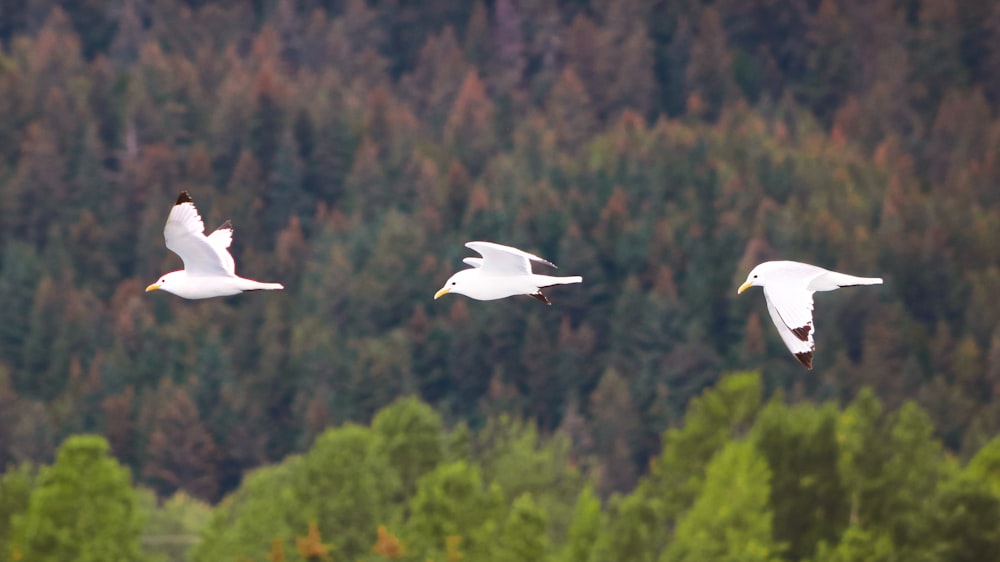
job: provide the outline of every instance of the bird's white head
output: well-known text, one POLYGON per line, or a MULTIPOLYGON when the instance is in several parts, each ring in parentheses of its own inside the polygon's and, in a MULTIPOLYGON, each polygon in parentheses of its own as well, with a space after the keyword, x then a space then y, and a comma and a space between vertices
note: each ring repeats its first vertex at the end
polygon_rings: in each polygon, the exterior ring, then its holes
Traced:
POLYGON ((186 272, 182 270, 166 273, 157 281, 147 287, 145 291, 148 292, 159 290, 176 294, 175 290, 181 285, 186 278, 186 272))
POLYGON ((461 294, 469 296, 469 290, 475 290, 475 280, 479 275, 479 269, 466 269, 458 272, 448 279, 444 286, 434 294, 435 300, 447 294, 452 293, 461 294))
POLYGON ((738 288, 738 295, 753 286, 764 286, 771 272, 781 267, 779 262, 765 262, 758 265, 751 270, 745 282, 738 288))

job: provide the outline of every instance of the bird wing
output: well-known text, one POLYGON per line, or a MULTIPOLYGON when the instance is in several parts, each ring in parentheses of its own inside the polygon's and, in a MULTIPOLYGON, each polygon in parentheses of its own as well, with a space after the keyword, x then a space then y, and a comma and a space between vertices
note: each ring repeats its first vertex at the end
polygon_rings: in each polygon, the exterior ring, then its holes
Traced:
POLYGON ((805 366, 811 370, 814 347, 813 301, 812 292, 805 288, 805 282, 801 279, 791 279, 783 281, 769 281, 764 290, 768 310, 782 340, 795 357, 805 366))
POLYGON ((189 275, 206 276, 233 275, 235 268, 234 260, 227 249, 232 239, 232 227, 225 228, 228 221, 208 238, 204 234, 204 224, 191 198, 186 192, 182 192, 170 213, 164 229, 164 235, 167 248, 179 256, 184 263, 185 270, 189 275))
POLYGON ((467 257, 463 259, 463 262, 470 266, 474 268, 480 268, 483 262, 483 258, 471 257, 467 257))
POLYGON ((481 241, 466 242, 467 247, 483 256, 480 266, 483 272, 493 275, 527 275, 531 274, 530 260, 556 268, 554 264, 534 255, 515 248, 494 243, 481 241))

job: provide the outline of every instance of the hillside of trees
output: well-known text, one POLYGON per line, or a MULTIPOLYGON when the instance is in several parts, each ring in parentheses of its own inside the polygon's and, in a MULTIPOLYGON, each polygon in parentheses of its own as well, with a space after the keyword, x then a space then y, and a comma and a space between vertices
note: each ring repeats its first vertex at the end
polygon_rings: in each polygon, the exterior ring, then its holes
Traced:
MULTIPOLYGON (((302 472, 326 439, 358 439, 378 413, 400 396, 418 396, 450 427, 478 434, 505 419, 518 420, 567 450, 595 498, 635 497, 656 474, 663 430, 680 425, 691 400, 730 371, 759 370, 763 396, 848 406, 870 388, 889 412, 922 411, 948 456, 963 467, 1000 432, 1000 189, 1000 6, 974 0, 569 1, 229 0, 0 0, 0 426, 0 463, 14 479, 33 466, 61 466, 55 452, 79 433, 103 436, 86 446, 99 464, 118 463, 158 501, 177 496, 214 505, 212 517, 239 517, 250 486, 276 486, 302 472), (239 274, 285 284, 286 291, 197 302, 142 290, 181 263, 163 244, 162 225, 180 190, 190 191, 210 229, 231 217, 239 274), (816 295, 816 369, 802 370, 774 332, 759 290, 735 295, 751 266, 767 259, 792 259, 886 280, 885 285, 816 295), (432 295, 470 253, 462 245, 472 239, 492 240, 537 253, 585 283, 550 290, 551 308, 527 298, 487 302, 432 295)), ((396 537, 421 535, 405 526, 418 494, 387 485, 386 511, 374 504, 349 552, 365 553, 380 524, 396 537)), ((866 533, 844 538, 880 549, 882 535, 837 511, 838 524, 818 534, 833 546, 848 523, 866 533)), ((763 466, 746 445, 732 445, 724 470, 750 470, 763 483, 763 466)), ((505 491, 504 502, 563 526, 572 519, 505 491)), ((686 502, 654 520, 675 522, 678 535, 699 504, 686 502)), ((489 491, 489 469, 446 449, 441 459, 468 464, 489 491)), ((308 536, 308 516, 288 518, 285 537, 308 536)), ((322 519, 316 532, 340 547, 333 522, 322 519)), ((797 541, 775 556, 806 559, 797 541)), ((567 531, 552 531, 546 552, 565 542, 567 531)), ((497 512, 485 517, 499 534, 508 520, 497 512)), ((411 551, 433 557, 442 544, 426 544, 411 551)), ((711 473, 708 452, 697 468, 711 473)))
POLYGON ((413 397, 401 398, 378 411, 370 425, 347 424, 323 431, 305 453, 248 473, 239 488, 213 509, 181 492, 157 506, 151 492, 131 487, 126 469, 109 456, 107 443, 101 436, 72 436, 61 447, 54 464, 36 471, 25 465, 0 477, 1 508, 14 514, 10 523, 0 526, 0 551, 27 561, 147 561, 162 562, 278 561, 547 562, 667 562, 808 560, 813 562, 992 561, 1000 551, 1000 436, 992 440, 964 464, 945 452, 926 413, 912 402, 890 411, 867 389, 841 410, 834 402, 787 404, 780 396, 764 402, 761 377, 754 373, 731 374, 691 402, 683 422, 665 432, 650 471, 632 491, 603 500, 565 432, 543 436, 531 425, 501 415, 475 431, 462 424, 448 429, 433 408, 413 397))

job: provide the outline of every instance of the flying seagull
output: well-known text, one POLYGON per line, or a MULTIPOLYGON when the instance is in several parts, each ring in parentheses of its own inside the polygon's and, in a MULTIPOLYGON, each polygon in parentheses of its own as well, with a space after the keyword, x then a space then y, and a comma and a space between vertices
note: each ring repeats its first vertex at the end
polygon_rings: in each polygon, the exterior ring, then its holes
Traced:
POLYGON ((240 277, 235 274, 235 262, 228 249, 232 242, 233 228, 230 221, 226 220, 222 225, 208 236, 204 235, 204 224, 190 196, 186 191, 182 191, 168 217, 164 230, 166 246, 181 258, 185 269, 168 273, 146 288, 146 292, 161 290, 189 299, 200 299, 238 294, 247 291, 284 289, 280 283, 264 283, 240 277))
POLYGON ((750 272, 746 281, 738 288, 738 295, 753 285, 763 287, 767 308, 780 336, 793 355, 808 369, 812 369, 812 361, 814 352, 813 295, 814 291, 830 291, 847 286, 883 284, 882 278, 863 278, 831 271, 812 265, 790 261, 772 261, 759 264, 750 272))
POLYGON ((468 257, 462 261, 472 267, 454 274, 434 296, 435 300, 448 293, 462 294, 476 300, 494 300, 516 295, 528 295, 546 304, 551 305, 547 297, 541 292, 542 288, 565 284, 582 283, 582 276, 554 277, 532 273, 530 262, 534 261, 555 268, 554 264, 537 256, 512 247, 484 241, 472 241, 464 245, 480 254, 482 258, 468 257))

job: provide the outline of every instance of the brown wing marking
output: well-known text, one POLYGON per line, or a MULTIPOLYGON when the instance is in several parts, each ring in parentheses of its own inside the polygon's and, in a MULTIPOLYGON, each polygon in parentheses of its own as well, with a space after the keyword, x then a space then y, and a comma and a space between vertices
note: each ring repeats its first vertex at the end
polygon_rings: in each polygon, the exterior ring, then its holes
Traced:
POLYGON ((802 341, 804 342, 808 341, 808 337, 811 330, 811 324, 806 325, 798 328, 791 329, 792 333, 802 341))
POLYGON ((808 352, 796 353, 795 356, 807 369, 812 370, 813 351, 808 352))
POLYGON ((193 200, 187 191, 182 191, 179 195, 176 201, 175 205, 179 205, 185 203, 193 203, 193 200))

